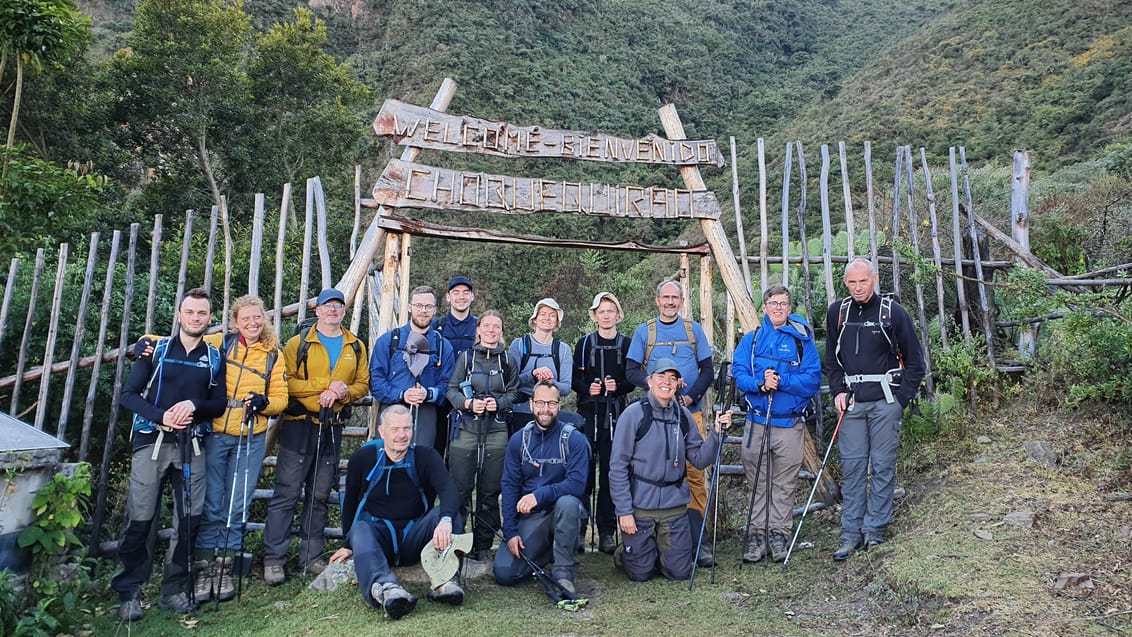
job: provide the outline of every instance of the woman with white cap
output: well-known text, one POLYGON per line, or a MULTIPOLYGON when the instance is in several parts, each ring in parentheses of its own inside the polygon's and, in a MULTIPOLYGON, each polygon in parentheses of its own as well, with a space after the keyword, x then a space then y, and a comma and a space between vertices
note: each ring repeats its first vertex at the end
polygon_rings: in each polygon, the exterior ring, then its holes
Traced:
POLYGON ((555 299, 547 297, 537 301, 528 323, 532 332, 515 339, 510 343, 509 354, 519 363, 519 397, 516 401, 510 421, 510 433, 514 433, 532 419, 528 403, 535 384, 541 381, 553 382, 558 388, 560 399, 571 393, 572 373, 573 366, 570 347, 554 336, 559 328, 565 314, 555 299))

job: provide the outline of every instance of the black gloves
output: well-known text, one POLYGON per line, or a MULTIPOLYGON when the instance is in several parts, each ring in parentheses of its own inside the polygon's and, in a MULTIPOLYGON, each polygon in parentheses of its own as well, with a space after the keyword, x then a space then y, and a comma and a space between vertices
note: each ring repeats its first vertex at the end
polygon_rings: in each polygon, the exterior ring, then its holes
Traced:
POLYGON ((143 358, 147 355, 147 351, 151 354, 155 344, 151 339, 145 338, 141 338, 134 344, 132 351, 132 359, 137 360, 143 358))
POLYGON ((251 413, 260 413, 268 406, 268 400, 266 396, 262 394, 251 392, 249 397, 246 401, 247 406, 251 413))

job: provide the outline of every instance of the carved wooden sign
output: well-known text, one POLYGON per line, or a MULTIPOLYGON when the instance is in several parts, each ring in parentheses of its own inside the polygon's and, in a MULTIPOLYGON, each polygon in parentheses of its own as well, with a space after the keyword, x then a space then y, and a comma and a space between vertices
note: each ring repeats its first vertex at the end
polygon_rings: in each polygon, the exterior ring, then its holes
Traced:
POLYGON ((490 211, 511 214, 527 214, 541 212, 554 212, 630 218, 684 219, 718 219, 720 212, 719 202, 711 191, 706 191, 559 181, 537 178, 495 175, 478 172, 465 172, 392 159, 373 188, 374 199, 377 204, 396 208, 407 207, 470 211, 490 211))
POLYGON ((542 157, 620 163, 640 163, 678 165, 712 165, 722 168, 724 161, 715 140, 670 140, 653 134, 641 139, 621 138, 600 133, 550 129, 537 126, 519 126, 499 121, 490 121, 468 116, 455 116, 389 98, 384 103, 373 125, 376 134, 390 137, 399 144, 413 147, 511 157, 542 157))

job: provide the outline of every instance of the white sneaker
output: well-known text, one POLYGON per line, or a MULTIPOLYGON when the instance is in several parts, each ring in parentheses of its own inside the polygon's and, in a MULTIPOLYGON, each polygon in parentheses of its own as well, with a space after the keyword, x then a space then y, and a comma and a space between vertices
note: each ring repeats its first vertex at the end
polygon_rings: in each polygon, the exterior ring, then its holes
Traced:
POLYGON ((435 601, 453 605, 459 605, 463 602, 464 596, 464 591, 455 578, 445 582, 436 588, 429 591, 427 596, 430 601, 435 601))
POLYGON ((416 598, 397 583, 389 582, 385 583, 374 583, 371 587, 371 595, 382 607, 385 613, 390 619, 398 620, 413 611, 417 602, 416 598))

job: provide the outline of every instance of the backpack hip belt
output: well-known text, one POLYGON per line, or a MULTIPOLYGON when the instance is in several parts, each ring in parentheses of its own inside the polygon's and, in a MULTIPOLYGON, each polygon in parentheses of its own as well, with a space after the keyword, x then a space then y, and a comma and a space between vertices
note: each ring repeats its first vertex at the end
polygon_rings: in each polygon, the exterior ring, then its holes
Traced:
POLYGON ((865 374, 847 375, 844 379, 849 388, 852 389, 858 384, 868 382, 880 383, 883 392, 887 403, 893 403, 895 400, 891 387, 900 385, 899 376, 902 370, 901 368, 894 368, 882 374, 865 374))

